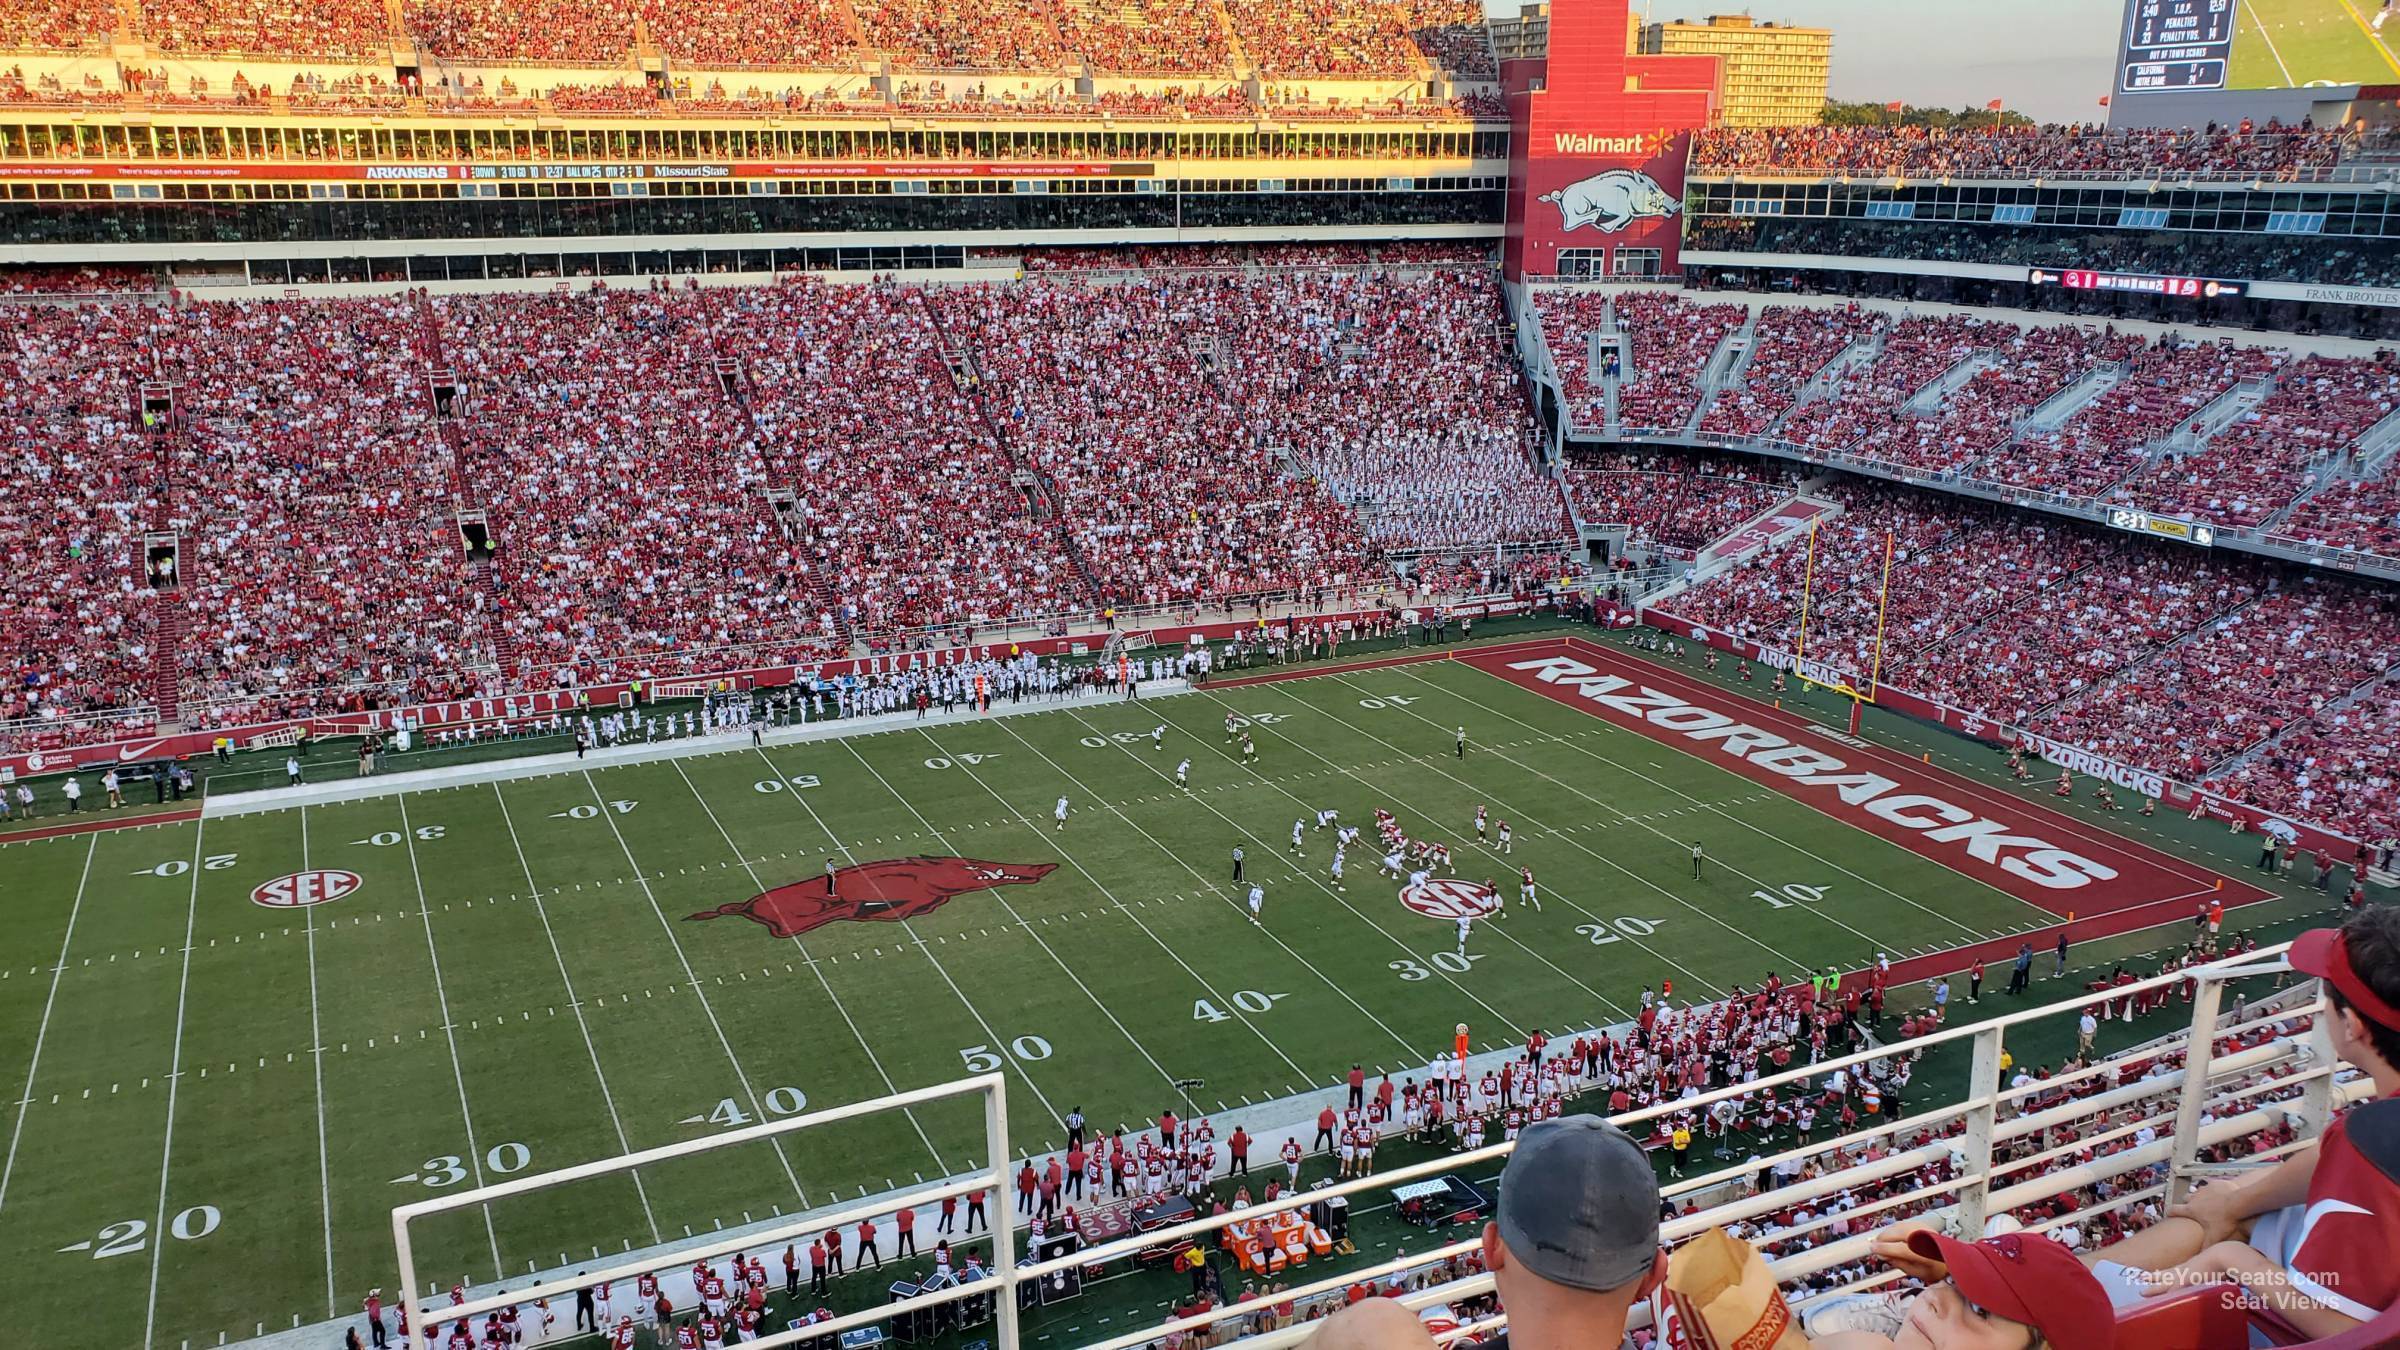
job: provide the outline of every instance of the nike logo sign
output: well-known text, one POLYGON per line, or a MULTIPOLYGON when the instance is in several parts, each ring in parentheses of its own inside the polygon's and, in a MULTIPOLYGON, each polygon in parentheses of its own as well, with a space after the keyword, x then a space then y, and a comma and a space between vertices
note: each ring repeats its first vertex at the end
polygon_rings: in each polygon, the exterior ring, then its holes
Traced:
POLYGON ((119 762, 127 762, 139 758, 163 744, 163 741, 154 741, 143 745, 121 747, 118 751, 119 762))

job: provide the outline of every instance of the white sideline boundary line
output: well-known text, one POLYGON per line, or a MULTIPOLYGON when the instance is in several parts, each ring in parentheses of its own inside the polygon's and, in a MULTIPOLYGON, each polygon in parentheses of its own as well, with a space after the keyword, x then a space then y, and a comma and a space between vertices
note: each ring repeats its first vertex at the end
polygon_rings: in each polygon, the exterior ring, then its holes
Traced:
MULTIPOLYGON (((615 821, 615 814, 587 770, 582 775, 600 816, 607 823, 639 885, 659 921, 691 987, 711 1025, 746 1097, 750 1102, 754 1118, 764 1120, 768 1115, 735 1052, 677 935, 657 901, 649 880, 615 821)), ((785 1151, 780 1137, 771 1141, 790 1184, 804 1207, 808 1200, 785 1151)))
MULTIPOLYGON (((543 901, 499 784, 493 783, 494 796, 528 887, 528 898, 533 901, 562 980, 562 986, 593 1067, 596 1080, 621 1148, 626 1155, 634 1152, 593 1041, 580 994, 574 984, 543 901)), ((664 1240, 638 1167, 628 1170, 641 1203, 654 1243, 664 1240)))
MULTIPOLYGON (((989 1021, 967 996, 938 957, 915 930, 913 922, 903 919, 900 924, 912 943, 925 958, 969 1014, 991 1039, 986 1045, 1005 1048, 1006 1039, 999 1036, 989 1021)), ((1066 1129, 1063 1118, 1033 1078, 1029 1070, 1012 1054, 1002 1058, 1002 1068, 1012 1068, 1062 1131, 1066 1129)), ((835 835, 798 789, 785 793, 801 806, 832 847, 855 866, 857 859, 850 847, 835 835)), ((752 747, 751 753, 768 766, 780 780, 790 776, 766 756, 763 747, 752 747)), ((826 981, 827 993, 831 995, 830 983, 826 981)))
POLYGON ((63 975, 101 832, 95 831, 87 848, 87 855, 44 1006, 10 1138, 5 1163, 0 1163, 0 1209, 4 1209, 6 1195, 30 1102, 51 1015, 63 975))
MULTIPOLYGON (((859 1043, 874 1070, 885 1086, 887 1095, 897 1095, 900 1090, 854 1020, 848 1008, 834 991, 819 965, 796 935, 790 939, 859 1043)), ((748 876, 756 892, 762 894, 770 889, 759 876, 744 850, 735 842, 706 798, 684 770, 680 761, 671 761, 672 765, 748 876)), ((912 1107, 904 1113, 938 1167, 945 1173, 951 1172, 950 1166, 915 1115, 912 1107)), ((781 795, 796 795, 796 790, 781 795)))
POLYGON ((146 1306, 143 1345, 149 1347, 154 1340, 158 1286, 166 1238, 166 1208, 171 1168, 174 1118, 181 1075, 180 1063, 181 1041, 186 1018, 190 966, 196 930, 197 898, 203 862, 202 842, 207 821, 196 822, 193 854, 188 865, 192 878, 187 913, 187 927, 183 944, 176 1018, 169 1073, 167 1077, 168 1095, 156 1213, 149 1237, 153 1255, 146 1306))
MULTIPOLYGON (((337 1308, 333 1225, 331 1207, 325 1096, 323 1078, 324 1041, 322 1037, 314 919, 317 906, 308 905, 304 912, 310 992, 311 1032, 311 1052, 315 1099, 326 1273, 327 1317, 335 1316, 337 1308)), ((303 806, 299 813, 303 873, 310 870, 310 840, 307 809, 303 806)))
MULTIPOLYGON (((722 734, 593 749, 580 759, 571 751, 514 757, 381 775, 210 795, 200 803, 203 820, 315 805, 324 805, 455 787, 578 774, 595 769, 750 751, 746 727, 722 734)), ((1018 704, 995 704, 989 712, 932 712, 921 718, 909 710, 762 729, 762 742, 769 747, 835 741, 925 726, 957 723, 1064 710, 1095 700, 1095 694, 1071 698, 1036 697, 1018 704)), ((1141 685, 1144 699, 1196 692, 1180 678, 1141 685)))
MULTIPOLYGON (((1165 942, 1111 890, 1084 866, 1062 843, 1057 848, 1058 854, 1101 893, 1110 905, 1129 918, 1151 940, 1207 994, 1213 998, 1226 997, 1165 942)), ((1033 821, 1004 798, 970 766, 945 749, 927 732, 923 737, 940 752, 953 758, 969 777, 1025 828, 1039 832, 1033 821)), ((1236 1002, 1234 1016, 1259 1039, 1262 1044, 1284 1062, 1301 1081, 1313 1081, 1313 1077, 1278 1044, 1271 1039, 1236 1002)), ((1084 785, 1029 742, 1010 729, 1009 734, 1034 752, 1078 789, 1082 789, 1084 785)), ((1135 829, 1154 844, 1159 842, 1136 824, 1135 829)), ((1121 810, 1111 805, 1107 810, 1121 819, 1126 819, 1121 810)))
MULTIPOLYGON (((476 1140, 460 1058, 457 1051, 454 1025, 447 1001, 429 909, 424 892, 421 867, 414 848, 415 838, 403 797, 399 801, 401 833, 407 849, 437 997, 437 1003, 459 1095, 468 1156, 479 1189, 486 1184, 482 1174, 483 1154, 476 1140)), ((484 1220, 496 1280, 506 1276, 497 1243, 496 1230, 488 1204, 478 1206, 484 1220)))

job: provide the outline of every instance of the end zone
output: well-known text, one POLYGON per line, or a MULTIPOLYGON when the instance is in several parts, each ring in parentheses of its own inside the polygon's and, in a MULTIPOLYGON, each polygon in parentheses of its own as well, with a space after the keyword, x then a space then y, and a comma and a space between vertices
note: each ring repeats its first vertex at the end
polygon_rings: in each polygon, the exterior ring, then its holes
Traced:
MULTIPOLYGON (((2075 939, 2097 938, 2187 917, 2198 897, 2220 898, 2228 908, 2273 898, 2271 892, 2032 802, 1838 732, 1809 719, 1611 650, 1584 638, 1565 638, 1455 655, 1459 662, 1731 771, 1996 889, 2063 921, 2072 913, 2075 939)), ((1972 951, 1988 960, 2013 954, 2020 938, 2012 937, 1902 963, 1932 971, 1958 968, 1972 951)))

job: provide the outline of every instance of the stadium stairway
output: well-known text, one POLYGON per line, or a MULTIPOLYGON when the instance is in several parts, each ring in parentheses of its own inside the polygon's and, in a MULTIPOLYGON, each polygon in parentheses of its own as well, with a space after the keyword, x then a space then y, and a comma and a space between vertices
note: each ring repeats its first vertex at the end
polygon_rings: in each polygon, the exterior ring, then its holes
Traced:
POLYGON ((1868 366, 1880 357, 1889 337, 1889 327, 1880 327, 1870 336, 1851 342, 1808 378, 1792 401, 1760 434, 1767 439, 1778 439, 1786 423, 1802 408, 1830 397, 1853 367, 1868 366))
POLYGON ((1739 387, 1743 383, 1757 344, 1756 330, 1762 311, 1752 307, 1742 324, 1722 341, 1704 368, 1699 381, 1700 395, 1683 430, 1687 437, 1697 435, 1708 412, 1724 389, 1739 387))
POLYGON ((945 367, 960 392, 965 395, 989 435, 1007 457, 1019 482, 1029 484, 1046 520, 1076 574, 1084 603, 1096 610, 1102 603, 1102 588, 1077 541, 1065 525, 1064 511, 1058 508, 1064 498, 1049 475, 1028 461, 989 409, 981 374, 969 349, 954 346, 928 304, 921 288, 910 299, 927 331, 934 336, 945 367))
POLYGON ((180 653, 186 626, 186 616, 182 605, 162 597, 156 602, 158 618, 149 674, 150 693, 157 710, 159 732, 169 734, 183 730, 180 721, 180 653))

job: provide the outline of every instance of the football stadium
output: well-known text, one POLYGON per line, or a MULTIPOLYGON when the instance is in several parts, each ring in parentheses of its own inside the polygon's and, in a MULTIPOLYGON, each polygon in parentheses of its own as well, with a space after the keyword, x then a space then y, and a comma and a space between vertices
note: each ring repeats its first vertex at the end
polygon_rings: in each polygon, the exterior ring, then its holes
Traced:
POLYGON ((2400 359, 2400 93, 2373 6, 2263 1, 2207 17, 2133 0, 2108 122, 1735 126, 1731 58, 1654 50, 1622 0, 1578 0, 1503 21, 1462 0, 323 0, 25 0, 0 7, 0 630, 14 659, 0 713, 0 1243, 9 1345, 100 1347, 1106 1350, 1461 1345, 2174 1348, 2400 1346, 2400 359))

